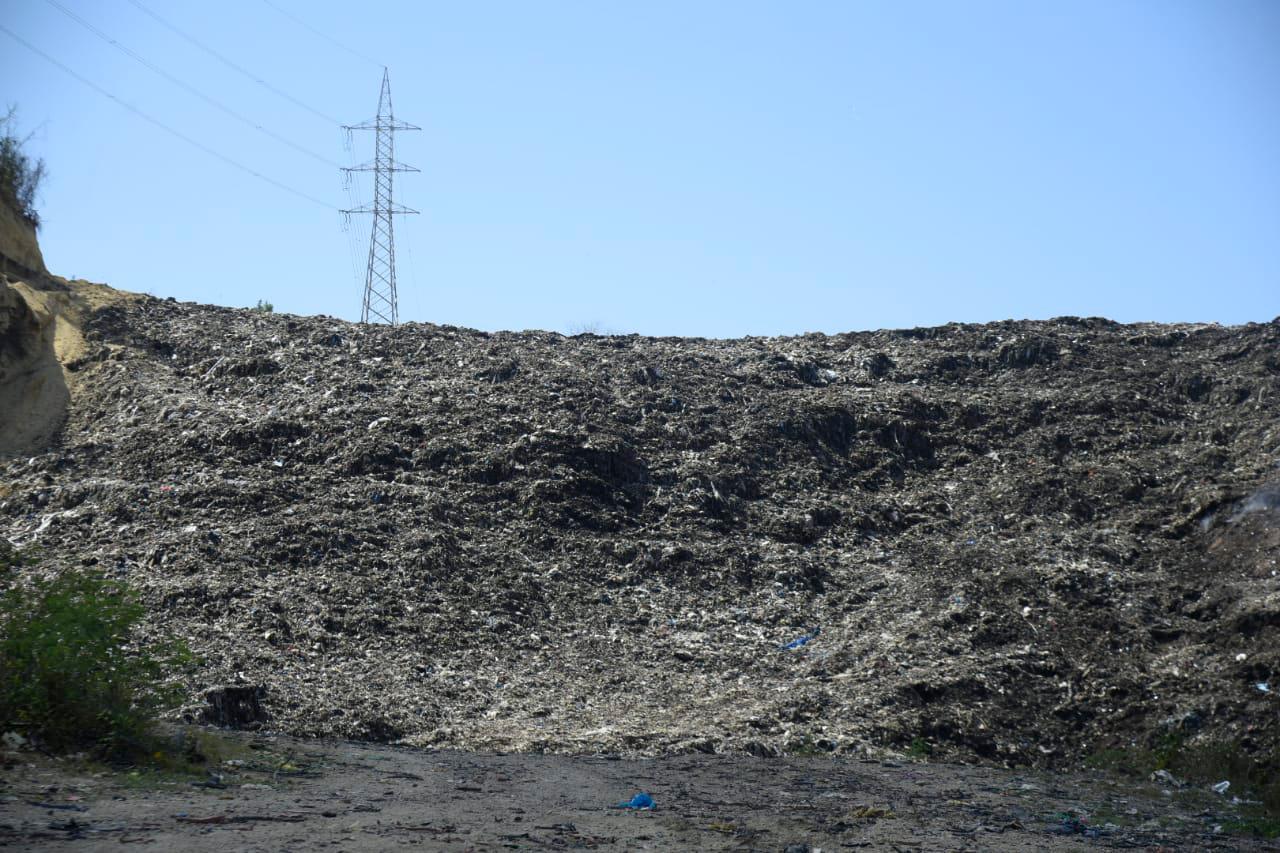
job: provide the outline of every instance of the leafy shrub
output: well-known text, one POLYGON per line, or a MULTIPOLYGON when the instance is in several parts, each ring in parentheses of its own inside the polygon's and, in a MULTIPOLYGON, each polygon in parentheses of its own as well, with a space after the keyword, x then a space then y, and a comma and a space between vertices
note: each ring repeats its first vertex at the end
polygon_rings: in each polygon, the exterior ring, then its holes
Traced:
POLYGON ((272 303, 262 300, 258 300, 256 306, 252 309, 260 313, 273 313, 274 307, 272 303))
POLYGON ((912 740, 907 750, 906 754, 910 757, 916 760, 924 760, 931 756, 933 752, 933 747, 926 739, 921 736, 915 736, 912 740))
POLYGON ((34 227, 39 227, 40 221, 35 205, 35 199, 41 183, 46 175, 46 168, 43 159, 32 160, 24 153, 23 148, 30 137, 18 137, 15 132, 16 120, 16 108, 10 107, 6 114, 0 118, 0 200, 22 216, 34 227))
POLYGON ((51 749, 93 748, 110 757, 126 757, 147 749, 146 736, 152 714, 176 701, 176 694, 159 686, 164 668, 187 662, 188 654, 178 643, 164 647, 130 648, 129 639, 145 610, 125 584, 80 571, 65 571, 51 579, 20 583, 11 570, 22 559, 11 552, 0 555, 0 568, 6 569, 8 587, 0 601, 0 727, 23 731, 51 749))

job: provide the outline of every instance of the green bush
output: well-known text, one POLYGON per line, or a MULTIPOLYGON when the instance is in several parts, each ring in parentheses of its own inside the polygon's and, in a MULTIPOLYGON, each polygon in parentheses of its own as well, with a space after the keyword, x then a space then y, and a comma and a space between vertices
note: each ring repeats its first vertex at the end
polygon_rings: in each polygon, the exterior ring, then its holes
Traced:
POLYGON ((51 750, 92 749, 107 757, 124 758, 147 750, 147 733, 153 713, 174 703, 178 695, 160 686, 165 668, 186 663, 188 655, 179 643, 165 647, 131 648, 130 638, 145 609, 121 581, 107 580, 87 572, 65 571, 48 580, 19 583, 12 568, 21 560, 11 552, 0 555, 8 587, 0 601, 0 730, 19 730, 51 750))
POLYGON ((921 736, 915 736, 912 740, 906 752, 907 756, 917 760, 924 760, 931 756, 933 752, 933 747, 926 739, 921 736))
POLYGON ((256 306, 252 309, 260 313, 271 313, 274 311, 274 307, 272 303, 262 300, 258 300, 256 306))
POLYGON ((40 221, 35 205, 36 195, 47 172, 43 159, 33 161, 24 153, 23 148, 30 137, 20 137, 16 135, 16 108, 10 107, 6 114, 0 118, 0 199, 29 222, 34 227, 39 227, 40 221))

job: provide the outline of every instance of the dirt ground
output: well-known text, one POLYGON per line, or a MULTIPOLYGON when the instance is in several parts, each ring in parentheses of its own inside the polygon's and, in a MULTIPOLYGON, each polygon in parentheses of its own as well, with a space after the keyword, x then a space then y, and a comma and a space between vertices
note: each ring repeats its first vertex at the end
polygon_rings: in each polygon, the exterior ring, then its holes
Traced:
POLYGON ((696 754, 637 760, 610 755, 578 756, 441 752, 379 745, 236 734, 219 736, 218 770, 195 782, 188 776, 111 772, 25 753, 10 756, 0 777, 0 846, 17 849, 88 851, 134 844, 155 850, 216 851, 381 850, 407 844, 430 850, 739 850, 743 851, 928 850, 1021 851, 1037 849, 1246 850, 1276 849, 1248 834, 1247 808, 1209 790, 1121 780, 1115 777, 891 760, 696 754), (641 791, 652 796, 657 808, 636 812, 616 807, 641 791))

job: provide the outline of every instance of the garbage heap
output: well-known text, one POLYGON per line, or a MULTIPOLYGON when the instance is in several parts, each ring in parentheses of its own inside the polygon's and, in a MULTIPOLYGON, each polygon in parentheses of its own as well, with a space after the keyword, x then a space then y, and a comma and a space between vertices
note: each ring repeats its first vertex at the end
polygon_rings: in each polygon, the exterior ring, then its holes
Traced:
POLYGON ((1069 764, 1100 750, 1170 737, 1226 741, 1253 755, 1273 754, 1280 741, 1280 321, 1245 326, 1121 324, 1094 318, 730 340, 484 332, 423 323, 391 328, 132 297, 101 307, 84 322, 85 355, 66 365, 73 400, 56 444, 0 463, 0 533, 41 553, 40 571, 82 566, 129 579, 149 602, 148 635, 183 639, 203 662, 189 678, 190 719, 208 719, 208 691, 238 709, 231 722, 287 732, 471 749, 652 753, 679 751, 858 752, 888 748, 1013 764, 1069 764))

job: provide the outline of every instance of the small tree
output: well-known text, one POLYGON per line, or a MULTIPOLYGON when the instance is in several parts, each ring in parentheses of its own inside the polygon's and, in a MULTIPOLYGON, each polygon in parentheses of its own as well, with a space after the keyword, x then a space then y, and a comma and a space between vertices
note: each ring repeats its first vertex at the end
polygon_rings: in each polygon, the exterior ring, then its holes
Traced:
POLYGON ((16 134, 17 108, 11 106, 0 120, 0 199, 29 222, 33 227, 39 228, 40 218, 35 206, 36 197, 42 182, 46 175, 46 168, 43 159, 33 160, 22 150, 32 136, 20 137, 16 134))
POLYGON ((140 751, 154 712, 175 705, 180 695, 164 681, 165 670, 185 667, 191 659, 182 643, 136 644, 132 639, 145 610, 135 594, 123 582, 69 569, 51 578, 23 582, 17 569, 25 560, 10 549, 0 550, 0 602, 0 732, 15 728, 55 749, 96 748, 106 755, 121 757, 140 751))

